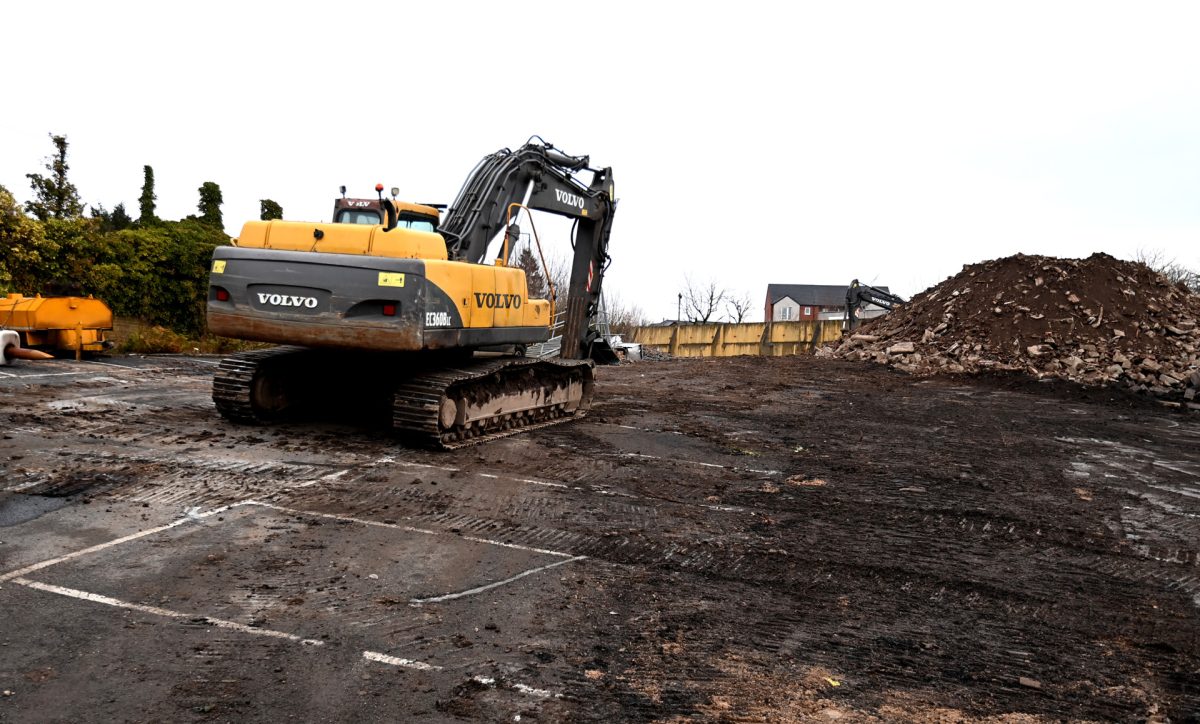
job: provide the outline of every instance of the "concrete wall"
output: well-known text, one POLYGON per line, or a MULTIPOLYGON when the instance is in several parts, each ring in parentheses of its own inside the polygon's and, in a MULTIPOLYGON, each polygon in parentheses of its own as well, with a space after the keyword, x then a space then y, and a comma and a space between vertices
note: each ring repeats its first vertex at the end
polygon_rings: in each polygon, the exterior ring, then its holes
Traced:
POLYGON ((665 327, 639 327, 634 330, 631 340, 646 347, 680 357, 701 357, 751 355, 779 356, 809 353, 821 344, 840 340, 842 333, 842 322, 837 320, 821 321, 810 321, 731 324, 688 324, 665 327))

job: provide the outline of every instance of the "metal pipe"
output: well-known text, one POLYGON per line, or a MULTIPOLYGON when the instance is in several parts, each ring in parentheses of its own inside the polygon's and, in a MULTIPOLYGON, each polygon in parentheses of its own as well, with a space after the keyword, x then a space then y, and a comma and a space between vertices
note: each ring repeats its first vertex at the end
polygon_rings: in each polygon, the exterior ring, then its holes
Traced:
POLYGON ((53 355, 40 350, 19 347, 11 345, 4 349, 3 356, 12 359, 31 360, 29 361, 54 359, 53 355))

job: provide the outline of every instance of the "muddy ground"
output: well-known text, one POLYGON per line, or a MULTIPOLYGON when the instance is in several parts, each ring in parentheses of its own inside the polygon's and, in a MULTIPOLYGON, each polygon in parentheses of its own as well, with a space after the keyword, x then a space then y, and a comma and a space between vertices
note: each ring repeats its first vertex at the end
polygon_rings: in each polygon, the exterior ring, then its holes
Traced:
POLYGON ((382 430, 325 422, 265 428, 232 427, 217 417, 208 395, 215 358, 116 357, 85 363, 62 361, 0 368, 0 488, 0 721, 919 721, 1200 721, 1200 421, 1133 398, 1013 379, 917 379, 863 364, 802 358, 665 361, 599 369, 598 405, 586 420, 451 453, 406 450, 382 430))

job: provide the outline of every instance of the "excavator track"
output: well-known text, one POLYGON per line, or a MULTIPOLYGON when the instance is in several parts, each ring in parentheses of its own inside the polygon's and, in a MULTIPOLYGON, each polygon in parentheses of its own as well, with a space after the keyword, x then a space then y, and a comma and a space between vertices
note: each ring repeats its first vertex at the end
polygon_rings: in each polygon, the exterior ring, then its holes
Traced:
POLYGON ((222 416, 234 422, 256 424, 273 422, 288 404, 286 392, 277 379, 273 380, 271 374, 282 367, 304 359, 313 353, 305 348, 285 346, 239 353, 222 360, 214 376, 212 397, 217 409, 222 416))
POLYGON ((404 436, 425 447, 452 450, 584 417, 590 407, 594 392, 593 367, 591 361, 569 361, 502 358, 476 361, 421 373, 403 381, 396 389, 393 406, 393 428, 404 436))
POLYGON ((231 421, 248 424, 273 423, 313 405, 317 388, 327 388, 341 365, 358 371, 360 377, 378 381, 405 369, 400 379, 390 386, 367 388, 374 393, 364 397, 375 400, 379 394, 390 395, 392 428, 403 437, 427 448, 451 450, 583 417, 590 407, 593 395, 593 367, 590 361, 541 360, 509 357, 460 361, 451 365, 430 367, 431 361, 387 364, 386 358, 345 356, 299 347, 278 347, 235 354, 222 360, 214 376, 212 399, 221 415, 231 421))

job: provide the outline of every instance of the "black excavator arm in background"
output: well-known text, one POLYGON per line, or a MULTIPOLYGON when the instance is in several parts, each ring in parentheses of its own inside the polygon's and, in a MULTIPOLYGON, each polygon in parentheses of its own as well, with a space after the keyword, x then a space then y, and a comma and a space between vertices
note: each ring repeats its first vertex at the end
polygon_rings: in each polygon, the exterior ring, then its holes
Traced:
POLYGON ((891 310, 895 307, 904 303, 903 299, 886 291, 867 285, 860 284, 859 280, 854 279, 846 292, 847 324, 847 330, 853 330, 860 324, 859 315, 863 307, 869 304, 874 304, 887 310, 891 310))
POLYGON ((574 250, 560 355, 565 359, 588 358, 593 340, 589 332, 589 321, 597 313, 603 276, 609 259, 607 248, 616 204, 611 168, 589 169, 589 156, 567 156, 539 138, 514 151, 503 149, 484 158, 471 172, 443 219, 438 231, 445 237, 450 259, 484 264, 489 243, 506 228, 511 203, 525 203, 530 208, 574 219, 572 245, 574 250), (592 172, 590 183, 585 184, 576 175, 583 170, 592 172))

